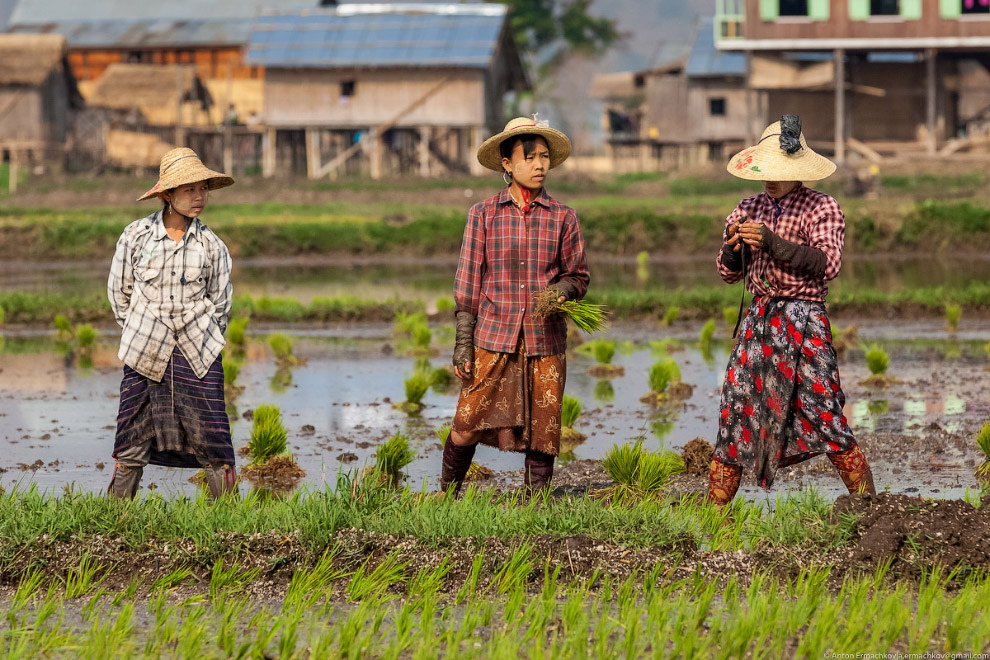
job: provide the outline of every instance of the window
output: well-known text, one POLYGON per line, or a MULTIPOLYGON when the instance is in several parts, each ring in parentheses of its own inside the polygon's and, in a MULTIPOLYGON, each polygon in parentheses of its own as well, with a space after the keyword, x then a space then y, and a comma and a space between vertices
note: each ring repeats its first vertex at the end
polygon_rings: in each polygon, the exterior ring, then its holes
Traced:
POLYGON ((990 14, 990 0, 962 0, 962 6, 961 8, 962 14, 990 14))
POLYGON ((899 0, 871 0, 870 5, 870 12, 872 16, 887 16, 889 15, 896 16, 900 15, 900 4, 899 0))
POLYGON ((779 16, 808 16, 808 0, 780 0, 780 7, 779 16))
POLYGON ((711 116, 726 116, 726 101, 724 97, 709 98, 709 110, 711 116))
POLYGON ((341 97, 345 97, 349 98, 355 95, 356 82, 352 80, 341 82, 340 90, 341 97))

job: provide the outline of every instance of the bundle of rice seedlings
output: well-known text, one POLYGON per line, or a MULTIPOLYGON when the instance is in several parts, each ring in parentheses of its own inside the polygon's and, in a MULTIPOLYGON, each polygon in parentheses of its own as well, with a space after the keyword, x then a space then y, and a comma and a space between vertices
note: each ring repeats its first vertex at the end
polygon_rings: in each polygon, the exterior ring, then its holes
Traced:
POLYGON ((405 313, 397 311, 393 330, 394 334, 402 336, 412 336, 413 331, 417 326, 427 325, 428 320, 424 312, 405 313))
POLYGON ((402 471, 415 459, 415 453, 409 446, 409 438, 398 432, 376 448, 376 462, 372 472, 377 475, 379 485, 395 488, 400 485, 404 476, 402 471))
POLYGON ((74 334, 79 347, 84 350, 92 348, 97 340, 99 333, 91 324, 81 324, 76 326, 74 334))
POLYGON ((648 497, 660 491, 670 478, 685 471, 685 463, 679 455, 671 451, 663 451, 658 453, 644 452, 640 455, 636 477, 636 485, 641 495, 648 497))
POLYGON ((739 308, 734 306, 723 307, 723 318, 727 327, 734 328, 739 317, 739 308))
POLYGON ((597 362, 602 365, 610 364, 615 354, 616 348, 615 341, 598 339, 588 343, 589 350, 597 362))
POLYGON ((679 307, 675 306, 672 306, 667 308, 662 319, 662 324, 669 327, 675 322, 679 315, 679 307))
POLYGON ((450 387, 453 377, 451 371, 443 367, 438 367, 429 370, 431 387, 435 390, 445 391, 450 387))
POLYGON ((413 328, 412 335, 414 346, 421 349, 429 349, 432 342, 432 333, 428 325, 424 323, 413 328))
POLYGON ((608 328, 606 306, 583 301, 568 300, 562 303, 558 302, 560 293, 556 287, 550 286, 535 294, 534 316, 541 318, 546 318, 554 314, 560 313, 571 320, 582 330, 589 333, 599 332, 608 328))
POLYGON ((583 405, 578 398, 565 394, 562 401, 561 424, 561 441, 560 451, 566 453, 572 451, 587 439, 587 436, 576 430, 574 426, 583 409, 583 405))
POLYGON ((588 374, 598 378, 613 378, 624 374, 624 368, 620 366, 610 364, 616 352, 616 344, 614 340, 596 339, 587 342, 576 349, 580 352, 591 355, 597 362, 596 366, 588 369, 588 374))
POLYGON ((681 372, 678 364, 671 358, 665 358, 657 361, 651 368, 649 375, 649 383, 652 392, 659 394, 664 393, 672 383, 681 382, 681 372))
MULTIPOLYGON (((465 477, 465 481, 480 481, 490 478, 495 475, 493 470, 474 462, 472 462, 465 477)), ((452 429, 450 424, 448 423, 434 429, 435 434, 439 440, 442 446, 445 446, 449 438, 452 429)))
POLYGON ((889 366, 889 356, 886 351, 882 349, 878 344, 867 347, 865 356, 868 367, 872 375, 885 375, 889 366))
POLYGON ((430 388, 432 383, 432 374, 422 369, 415 369, 410 377, 404 379, 405 397, 405 401, 397 404, 393 404, 394 408, 411 415, 419 412, 423 409, 422 399, 430 388))
POLYGON ((287 450, 287 430, 283 423, 281 410, 277 405, 269 404, 261 404, 254 410, 251 433, 248 445, 249 451, 252 458, 251 463, 260 465, 265 463, 274 456, 285 454, 287 450))
POLYGON ((73 330, 70 322, 66 316, 62 314, 57 314, 54 319, 54 326, 57 332, 57 339, 61 341, 70 341, 73 337, 73 330))
POLYGON ((699 336, 699 344, 703 347, 709 346, 716 330, 716 324, 714 319, 709 319, 702 327, 699 336))
POLYGON ((633 444, 613 445, 602 459, 602 466, 615 483, 610 489, 606 489, 614 502, 619 503, 625 499, 635 488, 640 458, 643 452, 643 440, 639 439, 633 444))
POLYGON ((990 421, 983 424, 976 437, 977 443, 984 455, 984 459, 980 466, 976 470, 975 475, 981 483, 990 483, 990 421))
POLYGON ((227 329, 227 340, 232 347, 242 351, 245 345, 246 339, 246 329, 250 320, 245 317, 232 319, 229 323, 227 329))
POLYGON ((615 483, 605 494, 610 496, 613 502, 617 504, 627 499, 643 499, 655 496, 660 492, 673 475, 684 472, 685 468, 683 459, 672 451, 650 452, 643 449, 643 439, 639 438, 633 445, 613 445, 602 460, 603 467, 615 483))
POLYGON ((276 357, 277 362, 282 365, 295 365, 298 361, 293 354, 293 350, 294 340, 284 333, 278 332, 268 335, 268 343, 276 357))
POLYGON ((958 331, 958 325, 962 315, 962 309, 960 304, 947 304, 945 307, 945 314, 949 330, 953 332, 958 331))

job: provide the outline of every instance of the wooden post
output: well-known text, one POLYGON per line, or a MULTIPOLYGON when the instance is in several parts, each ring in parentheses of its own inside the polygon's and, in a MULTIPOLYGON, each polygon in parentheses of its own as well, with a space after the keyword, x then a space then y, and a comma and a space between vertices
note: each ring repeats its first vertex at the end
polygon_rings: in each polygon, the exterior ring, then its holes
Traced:
POLYGON ((312 180, 320 178, 319 173, 321 165, 320 142, 320 134, 319 129, 313 128, 307 128, 305 133, 306 137, 307 173, 308 178, 312 180))
POLYGON ((226 106, 222 111, 222 116, 225 127, 223 153, 224 171, 232 176, 234 167, 233 162, 233 135, 231 118, 229 116, 230 107, 233 105, 233 69, 228 62, 227 68, 226 101, 226 106))
POLYGON ((431 128, 428 126, 421 126, 419 129, 419 136, 420 140, 418 145, 419 165, 420 176, 427 178, 430 176, 430 148, 431 128))
POLYGON ((936 134, 937 126, 937 102, 936 79, 937 49, 926 49, 926 106, 927 138, 927 152, 933 156, 937 151, 937 138, 936 134))
POLYGON ((276 168, 276 148, 277 146, 276 141, 277 133, 276 129, 269 126, 263 136, 262 172, 264 178, 270 178, 274 176, 276 168))
POLYGON ((382 135, 376 130, 372 129, 370 138, 370 175, 373 180, 378 180, 382 178, 383 144, 382 135))
POLYGON ((485 167, 480 164, 475 156, 484 140, 484 127, 478 126, 470 128, 471 134, 471 141, 470 152, 468 155, 468 165, 471 176, 483 176, 486 172, 485 167))
POLYGON ((9 192, 11 196, 17 192, 18 182, 18 160, 17 151, 15 148, 11 147, 9 151, 9 192))
POLYGON ((845 149, 846 125, 846 118, 845 49, 837 49, 834 51, 835 69, 835 148, 834 146, 836 163, 844 164, 846 157, 845 149))

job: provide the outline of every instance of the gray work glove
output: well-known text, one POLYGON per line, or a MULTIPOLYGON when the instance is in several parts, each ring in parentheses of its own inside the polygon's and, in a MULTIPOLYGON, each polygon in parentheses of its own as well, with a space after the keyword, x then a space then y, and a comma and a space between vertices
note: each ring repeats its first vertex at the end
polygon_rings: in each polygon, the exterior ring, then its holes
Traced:
POLYGON ((727 244, 723 244, 721 255, 721 262, 724 267, 733 272, 738 272, 742 270, 742 260, 743 258, 742 251, 748 247, 744 244, 739 251, 735 251, 733 246, 727 244))
POLYGON ((564 296, 566 300, 574 300, 577 295, 577 288, 575 284, 569 280, 563 279, 550 286, 556 287, 559 296, 564 296))
POLYGON ((824 278, 827 266, 827 259, 825 253, 819 249, 786 240, 777 235, 764 224, 761 228, 761 249, 765 251, 775 260, 788 266, 802 274, 818 279, 824 278))
POLYGON ((455 313, 456 323, 455 345, 453 356, 453 365, 458 368, 463 368, 465 363, 473 364, 474 360, 474 330, 476 323, 476 316, 466 311, 460 311, 455 313))

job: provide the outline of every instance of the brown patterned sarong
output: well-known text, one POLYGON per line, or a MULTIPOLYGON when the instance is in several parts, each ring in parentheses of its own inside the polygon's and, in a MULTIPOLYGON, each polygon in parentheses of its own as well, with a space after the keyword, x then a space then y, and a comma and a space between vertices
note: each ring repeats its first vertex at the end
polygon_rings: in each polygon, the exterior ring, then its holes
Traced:
POLYGON ((521 341, 519 348, 512 354, 492 352, 476 347, 472 382, 463 382, 452 426, 460 434, 478 433, 480 442, 504 451, 521 452, 532 450, 556 456, 560 453, 561 411, 566 375, 566 359, 564 354, 529 358, 521 341))

